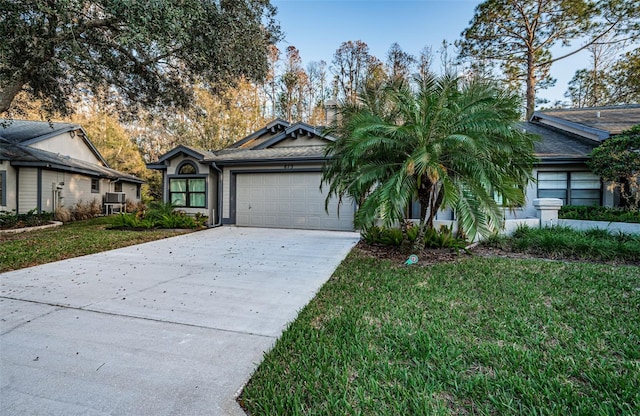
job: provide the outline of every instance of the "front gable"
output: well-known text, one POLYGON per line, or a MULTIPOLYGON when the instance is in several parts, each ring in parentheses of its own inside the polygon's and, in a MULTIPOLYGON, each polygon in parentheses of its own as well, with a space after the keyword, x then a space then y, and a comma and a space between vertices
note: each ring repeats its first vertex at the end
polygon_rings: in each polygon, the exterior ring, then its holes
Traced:
POLYGON ((180 145, 161 156, 156 162, 147 164, 148 169, 163 170, 171 171, 167 173, 173 173, 179 165, 185 161, 193 161, 199 164, 204 163, 205 158, 215 155, 211 152, 195 149, 184 145, 180 145))
POLYGON ((28 147, 53 153, 90 163, 108 167, 107 163, 102 156, 88 138, 87 134, 81 126, 70 123, 39 121, 13 120, 0 120, 5 126, 0 132, 0 136, 4 138, 7 143, 28 147))
POLYGON ((322 135, 322 128, 317 127, 301 122, 297 122, 265 141, 254 147, 254 150, 283 147, 318 146, 323 146, 336 139, 332 137, 322 135))

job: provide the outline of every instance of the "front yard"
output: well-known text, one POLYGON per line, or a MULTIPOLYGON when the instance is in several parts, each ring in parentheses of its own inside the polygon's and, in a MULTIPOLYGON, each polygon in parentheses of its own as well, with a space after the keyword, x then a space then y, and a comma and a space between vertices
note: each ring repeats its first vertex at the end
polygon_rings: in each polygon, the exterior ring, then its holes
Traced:
POLYGON ((415 267, 370 257, 356 248, 265 358, 238 401, 253 415, 343 415, 347 414, 378 415, 553 414, 557 415, 640 414, 640 267, 528 259, 524 260, 464 256, 452 262, 415 267))
POLYGON ((90 220, 73 222, 59 227, 17 234, 0 234, 0 272, 8 271, 36 265, 99 252, 173 236, 186 232, 186 230, 179 231, 162 229, 154 230, 147 230, 143 232, 122 230, 107 230, 107 226, 112 225, 113 219, 109 217, 101 217, 90 220))
MULTIPOLYGON (((587 257, 610 261, 609 251, 631 255, 623 261, 637 265, 637 239, 618 235, 609 238, 596 231, 578 235, 557 229, 530 233, 520 230, 520 237, 511 241, 498 240, 476 253, 505 255, 517 251, 549 257, 571 257, 574 261, 560 261, 457 255, 441 249, 422 254, 418 265, 403 266, 400 255, 388 261, 383 253, 355 248, 328 282, 281 337, 256 372, 238 400, 251 415, 389 415, 542 414, 565 415, 640 415, 640 267, 634 265, 602 264, 575 261, 587 257), (579 252, 567 249, 581 245, 579 252)), ((0 272, 173 236, 183 231, 166 230, 128 231, 106 229, 112 220, 101 218, 34 232, 0 236, 0 272)))

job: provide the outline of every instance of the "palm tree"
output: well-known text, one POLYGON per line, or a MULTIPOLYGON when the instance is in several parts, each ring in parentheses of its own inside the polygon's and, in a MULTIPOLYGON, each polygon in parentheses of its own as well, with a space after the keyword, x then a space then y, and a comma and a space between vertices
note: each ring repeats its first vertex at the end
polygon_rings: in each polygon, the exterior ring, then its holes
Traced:
POLYGON ((329 197, 352 197, 359 203, 354 223, 363 230, 381 220, 386 227, 401 222, 410 203, 417 199, 421 205, 419 238, 414 249, 424 248, 423 233, 433 225, 434 216, 439 209, 449 207, 455 211, 462 231, 472 240, 478 234, 486 236, 503 225, 503 211, 494 198, 499 195, 506 206, 524 204, 524 190, 532 175, 534 138, 518 127, 520 100, 517 96, 501 90, 492 83, 479 79, 468 80, 450 75, 438 76, 428 74, 411 82, 404 80, 392 80, 383 85, 369 85, 360 94, 358 103, 340 108, 339 120, 329 132, 339 138, 327 147, 326 153, 329 158, 323 173, 323 186, 328 185, 329 197))

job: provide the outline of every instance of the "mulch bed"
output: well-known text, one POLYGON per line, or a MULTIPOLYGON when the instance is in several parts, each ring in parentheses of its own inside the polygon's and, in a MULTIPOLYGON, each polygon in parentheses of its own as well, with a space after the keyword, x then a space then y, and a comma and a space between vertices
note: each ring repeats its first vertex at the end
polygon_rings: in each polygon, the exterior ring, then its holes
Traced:
MULTIPOLYGON (((607 261, 587 260, 576 258, 550 258, 540 254, 516 252, 504 249, 488 247, 481 245, 473 245, 467 252, 450 249, 426 249, 419 253, 415 253, 419 260, 417 264, 422 266, 440 263, 449 263, 471 258, 472 256, 487 257, 495 257, 517 259, 541 259, 553 261, 585 262, 609 264, 614 265, 631 265, 640 266, 640 259, 633 261, 620 262, 616 261, 607 261)), ((407 261, 409 254, 403 253, 399 247, 379 245, 372 245, 360 240, 356 246, 357 250, 364 255, 375 258, 385 260, 389 260, 400 265, 407 261)))

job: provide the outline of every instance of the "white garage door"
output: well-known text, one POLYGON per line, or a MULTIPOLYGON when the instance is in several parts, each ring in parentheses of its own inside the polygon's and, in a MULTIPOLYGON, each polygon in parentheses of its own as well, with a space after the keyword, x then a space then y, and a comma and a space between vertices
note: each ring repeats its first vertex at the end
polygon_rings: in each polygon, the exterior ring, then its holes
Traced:
POLYGON ((315 229, 324 230, 353 230, 353 203, 342 203, 338 217, 336 200, 331 202, 326 212, 325 209, 325 197, 319 188, 322 173, 316 172, 289 172, 287 173, 244 173, 236 175, 236 224, 243 226, 285 228, 315 229))

